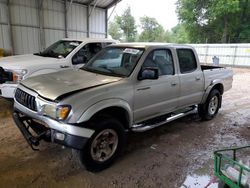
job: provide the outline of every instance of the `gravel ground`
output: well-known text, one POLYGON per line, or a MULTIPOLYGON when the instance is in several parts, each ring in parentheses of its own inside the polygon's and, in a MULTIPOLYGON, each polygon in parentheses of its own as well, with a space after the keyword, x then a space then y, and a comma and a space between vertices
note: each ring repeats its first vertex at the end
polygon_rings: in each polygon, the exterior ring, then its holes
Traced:
MULTIPOLYGON (((11 115, 12 103, 3 99, 0 99, 0 179, 0 187, 42 187, 96 187, 100 188, 105 187, 166 187, 170 188, 179 187, 186 188, 205 187, 213 177, 213 151, 217 149, 233 146, 241 146, 249 144, 250 136, 250 69, 234 69, 234 78, 233 89, 224 94, 222 108, 216 118, 208 122, 201 121, 197 115, 192 115, 168 124, 145 133, 133 134, 129 135, 129 142, 125 153, 113 166, 106 170, 95 174, 80 168, 73 160, 70 149, 64 149, 60 146, 55 144, 41 143, 40 151, 36 152, 32 151, 13 122, 11 115)), ((217 183, 212 183, 209 188, 217 187, 217 183)))

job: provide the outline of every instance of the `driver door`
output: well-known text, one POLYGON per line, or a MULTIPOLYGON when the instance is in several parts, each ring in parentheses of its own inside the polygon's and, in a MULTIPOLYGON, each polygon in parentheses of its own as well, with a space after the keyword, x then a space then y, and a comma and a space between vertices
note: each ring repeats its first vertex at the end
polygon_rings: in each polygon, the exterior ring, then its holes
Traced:
POLYGON ((135 85, 134 92, 134 117, 136 123, 161 115, 174 111, 177 107, 178 103, 180 89, 179 84, 179 80, 178 76, 175 72, 175 68, 171 51, 168 49, 161 49, 159 50, 153 50, 147 57, 143 65, 142 64, 142 69, 145 67, 155 67, 159 69, 159 78, 156 80, 143 80, 139 81, 139 79, 135 85))

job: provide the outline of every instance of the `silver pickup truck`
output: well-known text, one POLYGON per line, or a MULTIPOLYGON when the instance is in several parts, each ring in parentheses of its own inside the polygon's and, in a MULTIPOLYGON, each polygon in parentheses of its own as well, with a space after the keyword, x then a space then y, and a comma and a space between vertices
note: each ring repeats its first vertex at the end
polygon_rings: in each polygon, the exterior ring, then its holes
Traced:
POLYGON ((209 120, 216 116, 221 105, 223 93, 232 87, 232 69, 210 66, 200 66, 196 52, 192 47, 184 45, 141 43, 124 43, 106 47, 79 70, 67 70, 26 79, 18 87, 15 93, 15 100, 13 116, 16 124, 31 147, 36 150, 41 140, 49 141, 73 148, 73 154, 76 155, 81 164, 85 164, 86 168, 91 171, 98 171, 108 167, 124 149, 126 141, 126 136, 129 131, 140 132, 148 130, 189 114, 197 110, 202 119, 209 120))

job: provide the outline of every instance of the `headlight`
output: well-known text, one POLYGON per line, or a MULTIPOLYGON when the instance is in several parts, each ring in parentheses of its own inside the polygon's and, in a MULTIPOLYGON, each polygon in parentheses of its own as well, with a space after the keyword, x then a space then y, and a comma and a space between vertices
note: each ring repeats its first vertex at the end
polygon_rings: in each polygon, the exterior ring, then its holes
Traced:
POLYGON ((13 70, 9 71, 12 72, 12 81, 7 81, 10 83, 17 83, 21 81, 22 80, 23 80, 24 75, 27 74, 28 71, 25 69, 19 69, 17 70, 13 70))
POLYGON ((40 111, 42 114, 43 115, 48 116, 54 119, 61 120, 65 120, 68 116, 70 112, 71 108, 71 106, 67 105, 62 105, 58 106, 51 104, 45 104, 41 107, 40 111))

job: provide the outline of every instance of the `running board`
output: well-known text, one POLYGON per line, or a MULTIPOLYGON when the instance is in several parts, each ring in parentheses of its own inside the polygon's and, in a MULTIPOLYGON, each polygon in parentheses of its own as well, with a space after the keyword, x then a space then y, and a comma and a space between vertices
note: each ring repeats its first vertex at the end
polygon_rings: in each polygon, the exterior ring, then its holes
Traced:
POLYGON ((186 116, 190 114, 198 112, 196 108, 193 109, 186 112, 180 113, 175 115, 169 116, 171 117, 166 118, 166 120, 155 124, 149 125, 145 124, 141 124, 133 125, 131 129, 132 129, 133 132, 142 132, 147 131, 162 125, 170 122, 180 118, 186 116))

